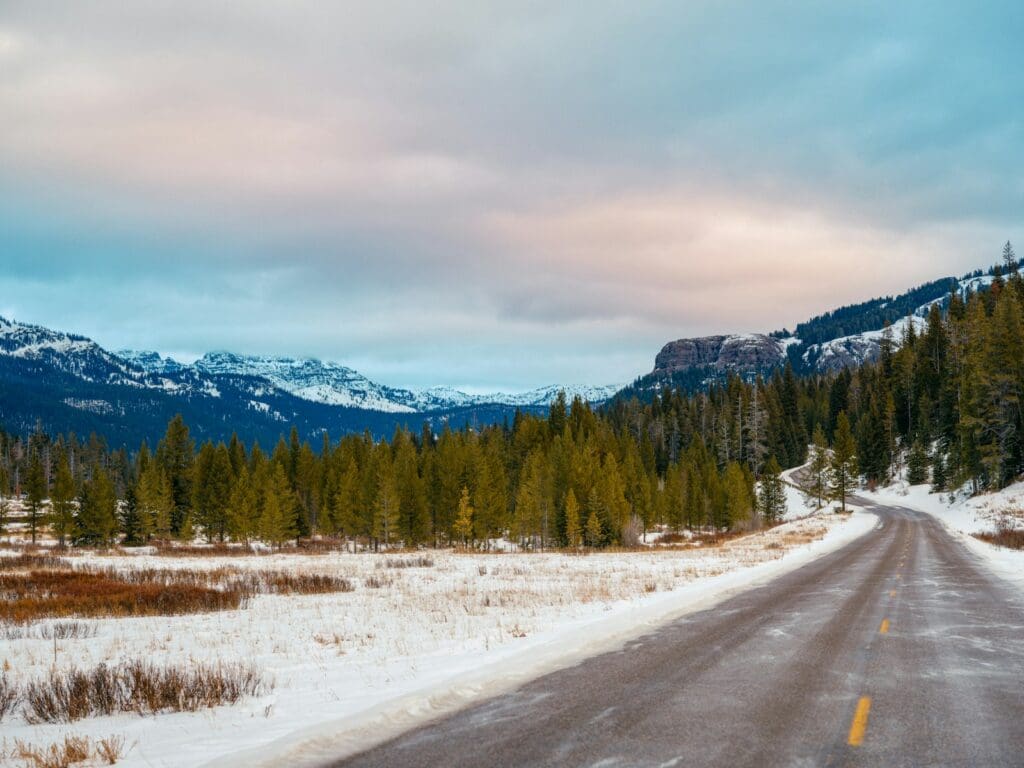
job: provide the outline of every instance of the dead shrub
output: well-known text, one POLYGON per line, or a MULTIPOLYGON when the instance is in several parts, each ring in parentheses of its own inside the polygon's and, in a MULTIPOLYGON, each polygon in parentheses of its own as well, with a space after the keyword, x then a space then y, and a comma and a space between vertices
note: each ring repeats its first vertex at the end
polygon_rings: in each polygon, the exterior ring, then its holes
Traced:
POLYGON ((976 538, 990 544, 1011 549, 1015 549, 1019 550, 1024 549, 1024 529, 1020 529, 1004 525, 999 525, 994 532, 983 532, 973 534, 976 538))
POLYGON ((117 735, 116 736, 110 736, 99 740, 96 744, 96 753, 109 765, 114 765, 125 755, 125 737, 117 735))
POLYGON ((137 659, 118 666, 102 664, 90 670, 71 669, 51 672, 47 677, 28 683, 24 689, 25 718, 31 724, 75 721, 86 717, 128 712, 151 714, 166 711, 192 711, 236 702, 245 696, 260 695, 269 688, 261 673, 251 666, 243 664, 196 665, 160 667, 137 659))
POLYGON ((39 748, 20 741, 16 741, 15 754, 27 764, 36 768, 63 768, 87 761, 92 753, 89 738, 81 736, 66 736, 63 742, 53 744, 46 748, 39 748))
POLYGON ((366 588, 373 589, 378 589, 386 587, 393 583, 393 580, 389 577, 383 577, 372 574, 364 578, 363 584, 366 588))
POLYGON ((88 761, 94 754, 109 765, 115 765, 126 753, 124 736, 113 736, 97 741, 94 745, 89 737, 67 735, 63 741, 44 748, 32 745, 17 739, 11 756, 25 761, 25 765, 34 768, 65 768, 88 761))
POLYGON ((378 562, 377 567, 383 567, 391 569, 422 568, 429 568, 434 566, 434 560, 427 556, 415 556, 417 557, 399 558, 386 558, 383 563, 378 562))
POLYGON ((17 706, 20 699, 20 693, 14 681, 8 676, 5 671, 0 674, 0 722, 2 722, 6 715, 14 711, 17 706))

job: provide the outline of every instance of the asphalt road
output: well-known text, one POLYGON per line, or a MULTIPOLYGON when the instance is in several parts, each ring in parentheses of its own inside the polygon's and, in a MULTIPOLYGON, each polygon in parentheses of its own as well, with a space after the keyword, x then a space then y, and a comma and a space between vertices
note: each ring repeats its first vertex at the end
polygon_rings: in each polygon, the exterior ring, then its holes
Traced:
POLYGON ((1016 766, 1024 766, 1024 602, 1019 592, 987 573, 983 564, 928 516, 906 509, 874 507, 882 526, 839 551, 710 609, 673 622, 617 651, 598 656, 421 727, 335 765, 350 768, 421 766, 1016 766))

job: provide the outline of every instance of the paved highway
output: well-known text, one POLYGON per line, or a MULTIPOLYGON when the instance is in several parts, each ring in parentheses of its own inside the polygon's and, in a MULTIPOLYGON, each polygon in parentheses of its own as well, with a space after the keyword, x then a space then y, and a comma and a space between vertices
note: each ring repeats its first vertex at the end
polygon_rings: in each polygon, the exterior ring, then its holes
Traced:
POLYGON ((600 655, 423 726, 333 765, 346 768, 398 768, 404 766, 909 766, 1024 766, 1024 601, 1020 592, 994 577, 932 518, 912 510, 864 504, 879 516, 881 526, 841 550, 710 609, 670 623, 615 652, 600 655))

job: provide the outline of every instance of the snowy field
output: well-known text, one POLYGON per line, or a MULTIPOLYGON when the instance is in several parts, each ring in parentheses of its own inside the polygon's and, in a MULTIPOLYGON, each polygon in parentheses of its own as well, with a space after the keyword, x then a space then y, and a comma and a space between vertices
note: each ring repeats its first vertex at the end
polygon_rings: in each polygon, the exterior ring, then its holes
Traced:
POLYGON ((978 539, 974 534, 992 534, 998 527, 1024 528, 1024 482, 1018 482, 998 492, 969 496, 965 488, 957 493, 932 493, 928 485, 909 485, 903 480, 873 492, 865 491, 859 492, 863 497, 880 503, 906 507, 928 513, 942 522, 947 529, 987 563, 992 570, 1005 579, 1024 588, 1024 551, 997 546, 978 539))
POLYGON ((97 633, 89 639, 0 639, 0 661, 9 676, 22 683, 45 675, 54 665, 83 667, 142 658, 159 664, 247 660, 264 671, 275 687, 266 695, 200 712, 95 717, 66 724, 28 725, 20 714, 8 715, 0 725, 8 765, 22 764, 11 756, 15 740, 45 746, 70 735, 123 736, 129 751, 119 764, 130 766, 235 766, 312 764, 325 755, 335 756, 420 721, 601 650, 610 649, 668 619, 695 610, 841 546, 874 526, 874 516, 810 516, 714 546, 615 553, 464 554, 447 551, 401 555, 341 554, 171 558, 149 554, 75 557, 75 562, 130 568, 225 568, 282 570, 343 576, 354 581, 355 591, 322 595, 258 595, 241 610, 180 616, 85 620, 97 633), (431 564, 396 568, 394 561, 422 557, 431 564))

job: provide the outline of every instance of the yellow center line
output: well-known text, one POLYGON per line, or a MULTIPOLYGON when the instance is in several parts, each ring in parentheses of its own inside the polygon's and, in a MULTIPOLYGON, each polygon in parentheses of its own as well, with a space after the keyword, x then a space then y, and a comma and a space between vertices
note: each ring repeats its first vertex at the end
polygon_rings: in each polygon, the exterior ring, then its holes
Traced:
POLYGON ((888 632, 890 623, 888 619, 883 619, 883 620, 880 626, 879 632, 882 634, 887 634, 888 632))
POLYGON ((850 729, 848 737, 848 744, 855 747, 862 745, 867 725, 868 717, 871 705, 871 697, 864 696, 860 698, 854 716, 850 729))

